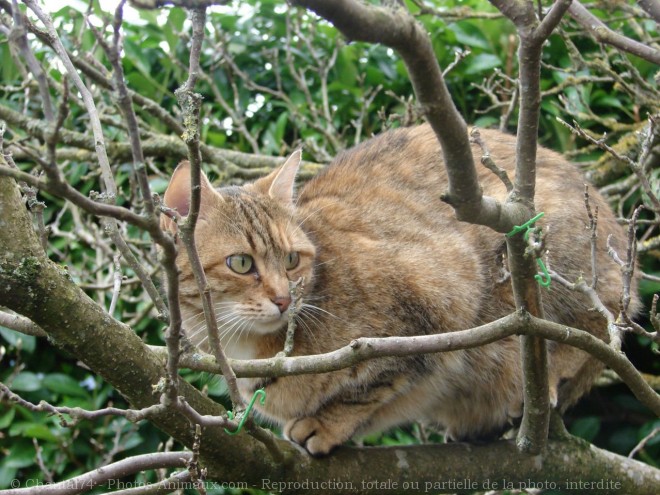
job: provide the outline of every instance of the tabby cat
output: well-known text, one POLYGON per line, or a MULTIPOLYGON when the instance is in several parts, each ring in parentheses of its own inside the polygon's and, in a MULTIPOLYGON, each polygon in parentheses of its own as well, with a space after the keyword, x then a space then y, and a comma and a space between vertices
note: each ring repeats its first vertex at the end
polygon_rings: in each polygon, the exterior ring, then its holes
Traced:
MULTIPOLYGON (((297 151, 279 169, 252 184, 215 190, 203 176, 201 211, 196 233, 199 254, 211 288, 222 342, 228 356, 238 359, 269 358, 283 349, 290 302, 288 283, 304 276, 305 288, 293 355, 308 355, 333 351, 360 337, 414 336, 447 332, 479 326, 516 310, 506 269, 504 236, 486 228, 456 221, 453 210, 439 198, 448 186, 438 141, 428 125, 386 132, 340 155, 296 195, 293 189, 301 154, 297 151)), ((498 434, 507 423, 521 415, 523 393, 518 337, 512 337, 477 348, 439 354, 371 360, 336 372, 266 379, 239 379, 240 390, 247 400, 257 388, 266 387, 267 401, 257 410, 264 419, 282 426, 285 436, 319 456, 353 437, 416 420, 442 425, 449 439, 474 440, 498 434)), ((590 273, 590 238, 584 201, 584 180, 575 167, 553 151, 538 149, 536 207, 546 215, 539 223, 545 230, 551 268, 571 281, 590 273)), ((608 256, 605 244, 608 234, 619 251, 625 249, 625 234, 600 194, 591 191, 591 207, 599 207, 597 260, 600 298, 611 311, 618 308, 621 279, 619 268, 608 256)), ((586 330, 605 340, 606 324, 584 296, 556 284, 542 294, 546 318, 586 330)), ((559 384, 579 376, 582 384, 566 401, 573 401, 588 388, 600 369, 579 350, 561 345, 549 344, 551 402, 563 401, 559 384)), ((198 348, 208 351, 202 305, 185 250, 178 253, 184 328, 198 348)), ((496 131, 481 131, 495 161, 513 177, 516 138, 496 131)), ((163 200, 185 216, 189 209, 189 169, 185 161, 174 173, 163 200)), ((483 168, 478 173, 485 194, 503 201, 507 197, 504 185, 493 173, 483 168)), ((165 218, 162 225, 175 234, 177 225, 165 218)), ((477 161, 482 151, 475 146, 473 152, 477 161)))

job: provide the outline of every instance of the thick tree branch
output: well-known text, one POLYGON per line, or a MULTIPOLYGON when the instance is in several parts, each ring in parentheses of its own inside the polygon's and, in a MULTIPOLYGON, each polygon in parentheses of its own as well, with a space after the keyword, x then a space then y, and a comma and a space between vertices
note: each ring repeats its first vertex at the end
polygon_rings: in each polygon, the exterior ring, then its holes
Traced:
MULTIPOLYGON (((571 5, 569 9, 569 14, 584 28, 593 35, 596 40, 602 43, 608 44, 644 59, 652 63, 660 65, 660 51, 649 46, 614 32, 604 23, 586 9, 582 4, 575 0, 571 5)), ((655 14, 657 11, 657 2, 653 2, 654 10, 655 14)))
POLYGON ((638 0, 637 4, 638 3, 642 9, 646 12, 658 23, 660 23, 660 1, 656 0, 638 0))

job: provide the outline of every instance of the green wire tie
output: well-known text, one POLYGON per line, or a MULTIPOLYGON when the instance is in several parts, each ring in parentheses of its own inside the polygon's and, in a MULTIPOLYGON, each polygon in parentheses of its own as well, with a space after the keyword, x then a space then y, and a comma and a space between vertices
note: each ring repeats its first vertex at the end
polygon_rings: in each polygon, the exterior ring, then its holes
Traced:
MULTIPOLYGON (((261 395, 260 404, 265 405, 266 393, 262 387, 261 389, 256 390, 249 404, 242 417, 236 430, 232 432, 226 428, 224 430, 227 434, 231 435, 235 435, 239 433, 242 429, 257 399, 257 395, 261 395)), ((227 414, 230 420, 234 420, 234 413, 228 410, 227 414)))
POLYGON ((538 274, 534 275, 535 280, 544 288, 549 288, 551 283, 551 278, 549 273, 544 263, 541 258, 537 258, 536 260, 543 275, 538 274))
MULTIPOLYGON (((506 236, 510 237, 525 230, 524 237, 525 241, 527 241, 530 233, 533 229, 534 223, 544 216, 544 212, 541 212, 520 226, 514 226, 511 232, 507 233, 506 236)), ((543 275, 536 274, 534 277, 541 287, 549 288, 551 283, 551 277, 546 267, 541 258, 536 258, 537 263, 543 275)))
POLYGON ((533 224, 537 221, 544 216, 544 212, 541 212, 523 224, 519 226, 514 226, 513 230, 505 235, 508 237, 511 237, 516 234, 525 230, 524 240, 527 240, 529 236, 530 231, 533 230, 533 224))

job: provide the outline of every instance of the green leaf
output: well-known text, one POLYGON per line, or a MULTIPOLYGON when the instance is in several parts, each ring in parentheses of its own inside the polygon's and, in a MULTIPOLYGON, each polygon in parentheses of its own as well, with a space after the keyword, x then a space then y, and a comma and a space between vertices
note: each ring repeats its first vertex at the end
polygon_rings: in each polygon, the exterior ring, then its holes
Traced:
POLYGON ((289 121, 289 116, 288 112, 282 112, 278 118, 275 124, 274 135, 275 140, 280 143, 284 141, 284 138, 287 125, 289 121))
POLYGON ((131 433, 123 443, 124 450, 127 451, 131 449, 139 446, 143 444, 144 440, 142 436, 137 433, 131 433))
POLYGON ((31 372, 22 372, 17 375, 12 383, 11 389, 15 391, 22 392, 31 392, 39 390, 42 388, 42 380, 43 378, 36 374, 31 372))
POLYGON ((8 428, 14 419, 16 411, 16 409, 12 407, 12 408, 7 411, 4 415, 0 416, 0 430, 3 429, 8 428))
POLYGON ((171 53, 175 53, 178 44, 180 40, 179 36, 177 36, 176 32, 183 32, 183 26, 187 16, 184 10, 180 8, 172 8, 169 13, 167 22, 163 28, 163 33, 165 34, 171 53))
POLYGON ((629 426, 622 426, 611 434, 609 442, 609 448, 615 452, 626 456, 638 443, 637 436, 637 432, 636 428, 629 426))
POLYGON ((228 394, 226 382, 223 377, 213 376, 208 382, 207 387, 209 397, 210 396, 220 397, 228 394))
POLYGON ((498 119, 492 116, 481 116, 474 121, 474 126, 481 128, 490 128, 500 123, 498 119))
POLYGON ((32 354, 36 347, 36 337, 28 335, 0 326, 0 336, 9 343, 9 345, 16 348, 20 348, 30 354, 32 354))
POLYGON ((11 483, 16 479, 17 472, 17 468, 8 467, 0 463, 0 489, 5 489, 11 487, 11 483))
POLYGON ((84 388, 74 379, 67 375, 59 373, 51 373, 53 374, 46 375, 43 380, 43 385, 48 389, 59 394, 80 397, 87 398, 88 394, 84 388))
POLYGON ((335 66, 335 77, 345 85, 350 86, 354 86, 357 79, 358 73, 356 66, 356 57, 355 50, 350 46, 344 46, 339 50, 335 66))
POLYGON ((43 424, 33 424, 26 427, 23 431, 23 435, 29 438, 34 438, 38 440, 43 440, 47 442, 53 442, 53 443, 58 441, 58 436, 53 433, 50 428, 43 424))
POLYGON ((600 430, 601 423, 600 418, 593 416, 580 418, 572 424, 570 430, 572 434, 589 441, 592 441, 596 436, 600 430))
POLYGON ((502 65, 500 58, 495 55, 483 53, 469 58, 468 65, 466 70, 466 74, 475 74, 486 71, 491 70, 497 67, 501 67, 502 65))
POLYGON ((14 468, 18 469, 27 467, 33 465, 35 462, 36 454, 34 446, 30 443, 24 441, 13 445, 3 463, 5 468, 14 468))
POLYGON ((449 29, 455 33, 457 42, 475 48, 480 48, 486 50, 490 50, 490 45, 488 41, 474 24, 453 24, 449 26, 449 29))

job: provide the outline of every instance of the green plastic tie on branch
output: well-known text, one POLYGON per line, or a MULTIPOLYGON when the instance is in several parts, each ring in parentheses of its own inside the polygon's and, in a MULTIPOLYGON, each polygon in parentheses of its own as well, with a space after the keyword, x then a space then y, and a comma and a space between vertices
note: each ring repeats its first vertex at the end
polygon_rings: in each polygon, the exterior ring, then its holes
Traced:
POLYGON ((541 258, 537 258, 536 260, 539 267, 541 269, 542 275, 536 274, 534 277, 535 279, 542 287, 549 288, 551 282, 551 278, 549 273, 544 263, 541 258))
MULTIPOLYGON (((511 237, 516 234, 524 231, 524 239, 527 241, 535 223, 537 221, 544 216, 544 212, 541 212, 520 226, 515 226, 510 232, 506 234, 507 237, 511 237)), ((534 277, 541 287, 549 288, 551 283, 551 277, 546 267, 541 258, 536 258, 537 263, 543 275, 536 274, 534 277)))
MULTIPOLYGON (((266 394, 265 390, 263 388, 256 390, 249 404, 242 417, 236 430, 232 432, 226 428, 224 430, 227 434, 231 435, 235 435, 239 433, 242 429, 259 395, 261 396, 260 402, 261 406, 265 404, 266 394)), ((228 411, 227 414, 230 420, 234 420, 234 414, 230 411, 228 411)))
POLYGON ((507 237, 511 237, 516 234, 520 232, 525 231, 525 239, 528 239, 529 233, 533 228, 533 224, 537 221, 544 216, 544 212, 541 212, 523 224, 519 226, 514 226, 513 230, 506 234, 507 237))

